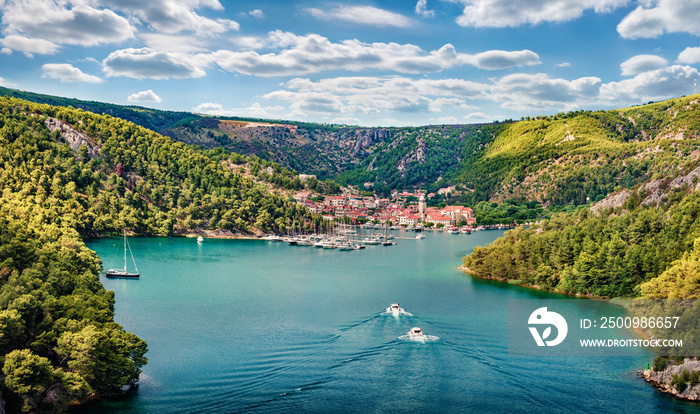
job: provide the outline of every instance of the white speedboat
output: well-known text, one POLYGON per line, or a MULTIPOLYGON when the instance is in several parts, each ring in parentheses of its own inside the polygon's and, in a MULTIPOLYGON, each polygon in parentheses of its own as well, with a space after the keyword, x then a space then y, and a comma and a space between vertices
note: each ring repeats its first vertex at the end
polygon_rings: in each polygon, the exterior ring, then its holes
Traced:
POLYGON ((338 250, 341 251, 349 251, 354 249, 350 243, 345 243, 345 242, 343 243, 339 243, 337 246, 338 250))
POLYGON ((393 303, 386 309, 386 313, 395 316, 403 315, 412 316, 412 314, 408 312, 406 312, 403 308, 402 309, 398 303, 393 303))
POLYGON ((396 316, 405 311, 402 309, 398 303, 392 303, 386 310, 387 313, 391 313, 395 315, 396 316))
POLYGON ((425 336, 421 328, 419 327, 413 327, 408 333, 409 337, 415 338, 416 337, 423 337, 425 336))
POLYGON ((202 243, 204 242, 204 238, 202 236, 198 236, 197 241, 198 243, 202 243))

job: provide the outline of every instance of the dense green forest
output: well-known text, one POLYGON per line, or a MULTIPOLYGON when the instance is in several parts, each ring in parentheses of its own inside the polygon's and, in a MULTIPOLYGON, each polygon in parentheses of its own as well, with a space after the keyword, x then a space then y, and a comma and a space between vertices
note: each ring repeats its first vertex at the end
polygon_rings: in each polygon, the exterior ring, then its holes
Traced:
MULTIPOLYGON (((395 189, 423 188, 435 192, 442 187, 450 186, 451 182, 441 179, 447 175, 452 174, 475 163, 483 151, 508 124, 496 122, 492 124, 458 125, 443 125, 437 126, 396 128, 392 129, 392 140, 377 142, 368 149, 372 152, 360 164, 334 178, 337 182, 360 185, 367 181, 374 183, 374 191, 385 196, 395 189)), ((488 200, 488 197, 476 196, 478 200, 488 200)))
POLYGON ((140 235, 168 235, 187 232, 195 228, 227 230, 246 233, 256 229, 266 231, 272 229, 283 230, 294 220, 298 223, 301 217, 311 221, 311 215, 286 198, 270 194, 267 187, 239 174, 241 167, 259 180, 278 183, 282 187, 297 189, 306 187, 290 171, 272 163, 219 150, 204 151, 179 143, 123 120, 76 109, 54 107, 5 98, 0 101, 2 112, 2 169, 0 175, 2 188, 13 192, 32 191, 47 205, 58 222, 77 229, 82 234, 91 235, 118 232, 123 228, 140 235), (74 149, 62 142, 67 139, 72 140, 74 149), (50 123, 53 127, 53 132, 47 127, 50 123))
POLYGON ((465 166, 455 175, 448 175, 447 180, 473 190, 463 193, 462 201, 472 204, 484 200, 503 202, 509 198, 543 202, 548 205, 575 204, 580 205, 599 200, 619 189, 630 188, 651 178, 656 174, 665 175, 674 174, 683 163, 700 158, 700 117, 700 94, 641 106, 607 111, 575 111, 548 117, 544 116, 510 124, 483 151, 475 162, 465 166))
POLYGON ((462 194, 454 201, 473 206, 482 201, 501 203, 509 199, 539 202, 546 206, 567 204, 582 205, 597 201, 622 188, 630 188, 651 178, 656 174, 670 175, 685 161, 699 159, 700 101, 696 95, 633 107, 604 111, 575 111, 521 120, 472 125, 437 125, 417 127, 373 128, 227 117, 203 116, 185 112, 175 112, 70 99, 0 88, 0 93, 38 102, 73 107, 126 119, 182 142, 200 145, 205 149, 222 148, 280 164, 289 169, 346 184, 360 185, 371 181, 379 194, 386 195, 392 190, 423 188, 433 192, 442 187, 456 185, 462 194), (258 122, 266 126, 249 125, 245 122, 258 122))
POLYGON ((274 229, 283 231, 293 222, 320 220, 284 197, 271 194, 269 188, 301 189, 310 184, 323 189, 332 183, 313 182, 301 183, 295 175, 279 165, 221 150, 206 151, 178 143, 121 119, 70 108, 62 108, 5 97, 0 99, 0 312, 0 346, 1 388, 7 411, 60 410, 70 403, 121 394, 125 386, 134 385, 145 362, 146 343, 113 322, 114 294, 105 290, 97 278, 102 266, 98 258, 82 241, 82 237, 126 231, 146 235, 170 235, 198 228, 245 232, 274 229))
POLYGON ((593 211, 585 208, 573 213, 559 213, 527 229, 522 227, 506 232, 504 237, 487 246, 477 248, 463 260, 464 265, 480 276, 503 280, 511 280, 553 291, 609 297, 689 298, 700 296, 700 268, 698 256, 700 245, 700 192, 685 186, 669 191, 658 203, 642 205, 641 201, 647 196, 645 187, 640 186, 626 199, 624 206, 593 211))

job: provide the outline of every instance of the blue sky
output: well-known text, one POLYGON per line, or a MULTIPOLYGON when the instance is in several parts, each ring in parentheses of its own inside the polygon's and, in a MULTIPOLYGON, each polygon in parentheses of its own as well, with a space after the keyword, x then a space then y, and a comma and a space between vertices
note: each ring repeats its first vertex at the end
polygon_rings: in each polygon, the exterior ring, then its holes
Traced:
POLYGON ((213 114, 377 126, 485 122, 583 109, 609 109, 691 94, 700 63, 700 0, 533 0, 287 1, 153 0, 0 0, 0 85, 37 92, 98 101, 213 114))

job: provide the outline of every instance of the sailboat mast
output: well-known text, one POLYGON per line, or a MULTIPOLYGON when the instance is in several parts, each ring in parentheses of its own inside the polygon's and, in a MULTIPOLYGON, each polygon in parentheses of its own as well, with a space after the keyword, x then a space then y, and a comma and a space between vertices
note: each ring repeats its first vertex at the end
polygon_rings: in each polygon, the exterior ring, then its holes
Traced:
POLYGON ((126 233, 124 228, 124 270, 126 273, 127 267, 127 252, 126 237, 126 233))

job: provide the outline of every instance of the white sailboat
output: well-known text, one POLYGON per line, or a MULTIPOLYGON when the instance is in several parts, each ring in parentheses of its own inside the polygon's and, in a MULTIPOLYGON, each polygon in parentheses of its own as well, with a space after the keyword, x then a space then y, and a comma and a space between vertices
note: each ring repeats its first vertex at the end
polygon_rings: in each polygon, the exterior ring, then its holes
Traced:
POLYGON ((106 277, 111 278, 139 278, 140 276, 132 253, 126 237, 126 233, 124 229, 124 269, 109 269, 105 274, 106 277), (129 272, 127 266, 127 247, 130 254, 135 268, 135 272, 129 272))

